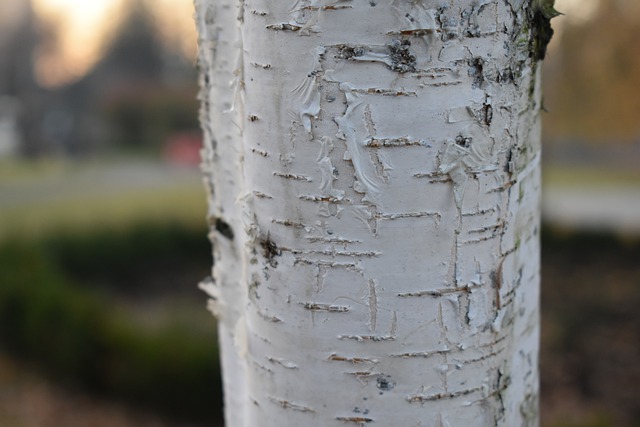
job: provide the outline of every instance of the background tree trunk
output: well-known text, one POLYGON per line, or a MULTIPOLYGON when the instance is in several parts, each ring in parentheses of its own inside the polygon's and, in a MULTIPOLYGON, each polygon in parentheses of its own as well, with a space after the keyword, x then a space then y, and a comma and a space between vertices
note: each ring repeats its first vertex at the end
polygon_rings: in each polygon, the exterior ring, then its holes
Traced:
POLYGON ((211 235, 215 250, 214 279, 202 285, 212 297, 211 308, 219 316, 228 426, 319 426, 375 424, 385 426, 537 426, 539 307, 539 176, 540 44, 547 44, 540 30, 548 21, 532 2, 521 0, 383 1, 323 0, 262 1, 198 0, 196 4, 201 41, 202 120, 206 136, 204 169, 209 190, 211 235))

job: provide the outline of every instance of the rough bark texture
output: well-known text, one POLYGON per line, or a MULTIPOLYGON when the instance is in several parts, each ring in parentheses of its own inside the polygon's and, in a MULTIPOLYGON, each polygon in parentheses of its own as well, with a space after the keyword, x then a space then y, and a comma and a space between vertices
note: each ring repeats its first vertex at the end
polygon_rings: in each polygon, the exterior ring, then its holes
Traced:
POLYGON ((201 40, 203 122, 206 138, 204 169, 210 193, 210 220, 215 253, 214 279, 202 285, 212 297, 211 308, 219 317, 228 427, 374 425, 388 426, 537 426, 538 364, 539 200, 539 43, 532 43, 534 9, 528 0, 362 0, 197 0, 196 4, 201 40))

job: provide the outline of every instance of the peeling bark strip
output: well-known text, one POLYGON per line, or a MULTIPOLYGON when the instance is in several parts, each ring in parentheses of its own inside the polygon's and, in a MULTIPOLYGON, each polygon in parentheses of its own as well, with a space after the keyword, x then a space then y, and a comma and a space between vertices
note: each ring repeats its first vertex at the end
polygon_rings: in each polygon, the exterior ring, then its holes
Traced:
POLYGON ((315 413, 316 411, 309 407, 302 405, 290 402, 286 400, 269 397, 269 400, 285 409, 290 409, 296 411, 310 413, 315 413))
POLYGON ((538 363, 538 275, 540 63, 550 36, 549 19, 555 14, 551 0, 421 0, 413 1, 293 0, 195 0, 200 38, 201 118, 204 131, 203 170, 209 198, 210 237, 214 245, 213 278, 200 284, 210 297, 208 306, 219 318, 227 427, 278 427, 359 425, 512 427, 537 425, 538 363))
POLYGON ((290 361, 287 361, 282 359, 270 357, 266 357, 268 358, 266 359, 272 363, 277 364, 287 369, 298 369, 298 365, 290 361))
POLYGON ((441 297, 447 295, 459 293, 470 293, 473 285, 467 285, 459 287, 451 288, 446 288, 429 290, 410 292, 398 293, 397 296, 402 297, 421 297, 426 296, 437 297, 441 297))
POLYGON ((459 397, 468 395, 482 390, 482 388, 478 387, 477 388, 473 388, 461 390, 453 392, 443 393, 438 393, 430 395, 421 395, 421 394, 410 396, 406 399, 411 403, 422 403, 426 402, 446 400, 453 399, 459 397))
POLYGON ((391 341, 395 340, 395 337, 388 335, 384 336, 370 335, 340 335, 338 338, 342 340, 351 340, 359 342, 365 342, 369 341, 372 342, 391 341))
POLYGON ((307 302, 308 303, 300 303, 305 309, 313 311, 336 312, 346 312, 350 311, 350 307, 346 306, 339 306, 328 304, 323 304, 307 302))
POLYGON ((328 360, 334 361, 347 362, 355 364, 366 363, 372 363, 374 364, 378 362, 374 359, 365 358, 357 357, 347 357, 341 356, 334 354, 332 354, 329 358, 328 360))
POLYGON ((369 423, 374 421, 373 419, 365 417, 342 417, 338 416, 340 417, 336 417, 336 420, 341 421, 344 423, 353 423, 361 425, 365 423, 369 423))
POLYGON ((396 357, 407 358, 419 357, 424 358, 428 358, 437 355, 443 355, 451 352, 453 350, 447 349, 443 350, 441 350, 422 352, 417 352, 405 353, 394 355, 392 356, 396 357))

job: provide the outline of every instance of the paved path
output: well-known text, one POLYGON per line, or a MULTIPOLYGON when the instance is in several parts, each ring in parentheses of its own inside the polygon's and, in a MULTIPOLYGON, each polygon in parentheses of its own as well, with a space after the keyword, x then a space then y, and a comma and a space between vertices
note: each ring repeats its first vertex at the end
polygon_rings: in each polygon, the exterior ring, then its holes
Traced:
POLYGON ((640 234, 640 186, 628 185, 624 186, 581 187, 574 186, 548 186, 543 188, 543 219, 547 222, 555 225, 588 229, 613 231, 617 233, 623 233, 640 234))

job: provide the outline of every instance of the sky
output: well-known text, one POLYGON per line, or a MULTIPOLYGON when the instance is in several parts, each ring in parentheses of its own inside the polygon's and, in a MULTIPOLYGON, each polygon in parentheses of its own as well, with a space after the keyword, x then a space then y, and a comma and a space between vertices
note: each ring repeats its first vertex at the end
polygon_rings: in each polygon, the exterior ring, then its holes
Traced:
POLYGON ((555 9, 563 14, 551 20, 554 31, 554 35, 548 47, 548 52, 552 52, 559 44, 565 25, 570 24, 580 24, 590 19, 596 13, 601 0, 555 0, 555 9))
POLYGON ((69 82, 81 77, 92 67, 99 58, 102 46, 106 38, 114 31, 121 19, 121 13, 123 0, 33 0, 33 6, 38 17, 44 21, 46 26, 51 26, 58 35, 56 40, 45 44, 37 53, 37 75, 39 82, 45 86, 55 86, 69 82))
MULTIPOLYGON (((45 22, 45 26, 51 26, 58 35, 57 39, 44 45, 37 53, 37 77, 40 83, 47 87, 53 87, 72 82, 82 77, 96 64, 109 41, 117 30, 119 24, 123 21, 125 7, 131 0, 33 0, 33 5, 36 15, 45 22)), ((196 48, 195 25, 193 21, 193 0, 143 0, 148 4, 159 31, 165 42, 172 44, 190 58, 195 56, 196 48)))
MULTIPOLYGON (((44 46, 37 54, 37 76, 40 83, 48 87, 54 87, 79 79, 91 69, 99 59, 107 43, 113 36, 123 18, 124 5, 131 0, 33 0, 36 14, 60 32, 57 40, 44 46)), ((150 6, 157 26, 165 42, 172 44, 190 58, 195 57, 196 45, 195 26, 193 22, 193 0, 144 0, 150 6)), ((556 8, 566 15, 553 20, 556 30, 556 39, 560 38, 563 24, 572 20, 579 21, 589 19, 595 11, 600 0, 556 0, 556 8)))

